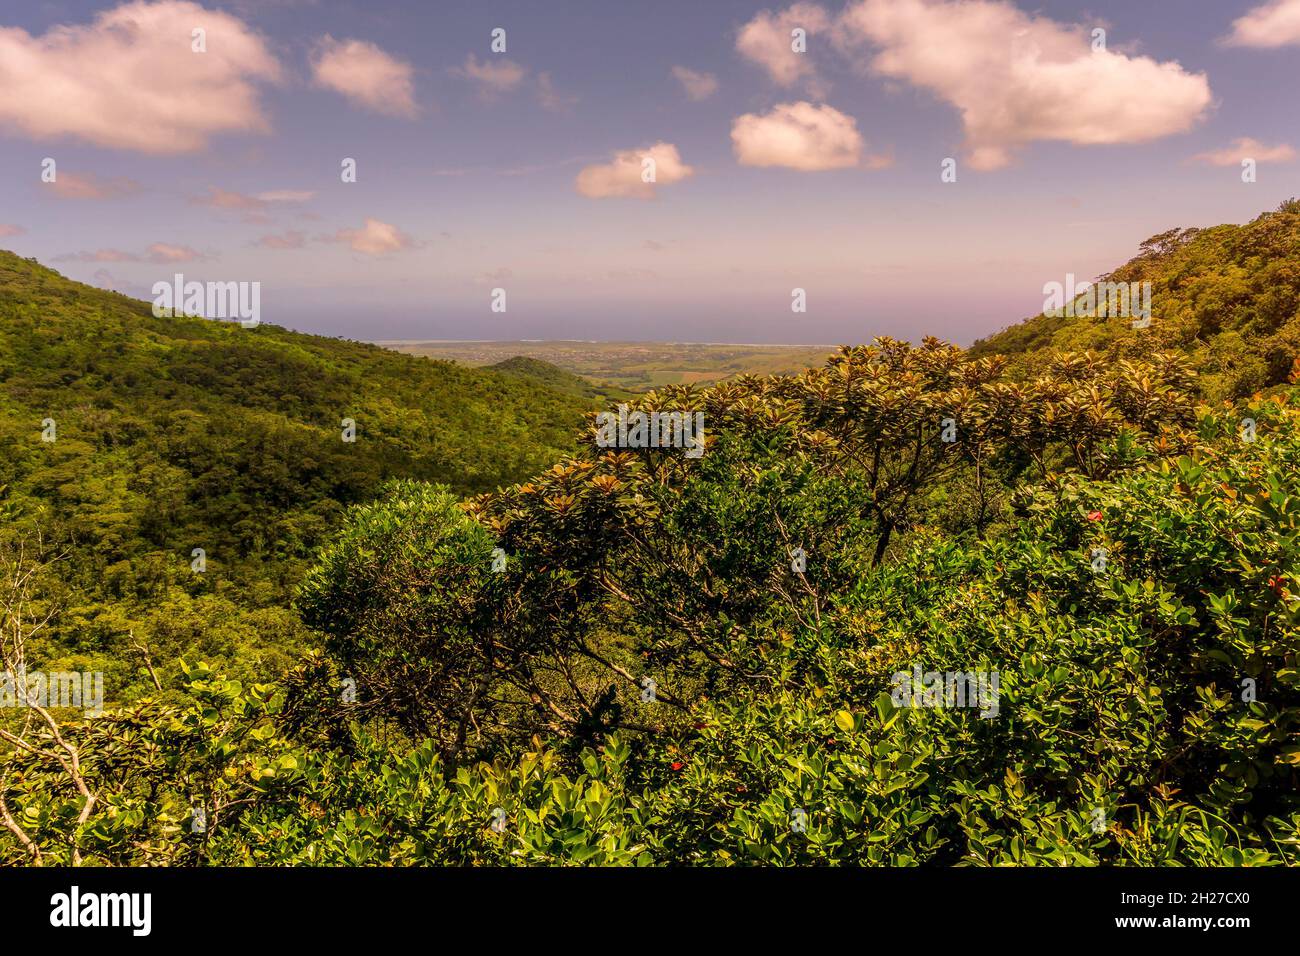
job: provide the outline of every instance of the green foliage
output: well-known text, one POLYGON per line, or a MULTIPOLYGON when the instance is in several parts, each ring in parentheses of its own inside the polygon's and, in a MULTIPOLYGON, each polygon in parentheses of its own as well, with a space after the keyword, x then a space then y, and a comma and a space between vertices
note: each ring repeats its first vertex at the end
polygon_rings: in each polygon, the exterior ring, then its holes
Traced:
POLYGON ((349 506, 371 500, 388 480, 407 477, 445 483, 461 495, 490 490, 545 467, 572 447, 572 431, 593 399, 530 380, 406 356, 361 343, 200 319, 154 317, 148 304, 79 284, 12 254, 0 252, 0 512, 9 531, 37 529, 68 546, 56 584, 65 610, 38 654, 51 665, 76 657, 106 671, 111 699, 128 699, 153 689, 141 669, 150 658, 166 684, 176 680, 181 656, 210 660, 246 680, 273 680, 314 638, 287 608, 314 552, 329 540, 349 506), (57 426, 57 441, 42 442, 42 421, 50 417, 57 426), (206 551, 206 572, 190 571, 194 548, 206 551), (342 419, 356 421, 356 442, 342 441, 342 419))
POLYGON ((320 563, 305 579, 298 602, 305 622, 326 635, 326 649, 364 691, 360 710, 382 710, 414 738, 437 737, 444 757, 453 758, 463 749, 478 702, 489 700, 494 676, 492 647, 483 645, 498 597, 492 589, 492 537, 460 509, 458 499, 444 488, 406 480, 391 487, 382 501, 353 510, 342 534, 321 554, 320 563))
POLYGON ((1138 358, 1156 349, 1178 350, 1187 354, 1201 370, 1200 393, 1209 400, 1238 399, 1287 381, 1300 346, 1300 204, 1292 200, 1244 225, 1223 225, 1205 229, 1173 229, 1144 242, 1139 256, 1098 281, 1152 282, 1152 322, 1149 328, 1132 329, 1130 317, 1034 317, 974 344, 972 355, 1021 355, 1028 370, 1052 350, 1095 351, 1117 358, 1138 358))
POLYGON ((354 515, 302 589, 303 613, 329 633, 333 657, 302 665, 280 695, 190 671, 191 703, 110 713, 75 731, 99 802, 84 826, 68 829, 81 804, 49 765, 27 765, 10 801, 54 860, 76 842, 84 859, 113 862, 568 865, 757 864, 1260 864, 1297 862, 1297 655, 1300 410, 1287 400, 1261 400, 1237 410, 1194 412, 1180 454, 1139 456, 1099 477, 1069 471, 1017 495, 1003 535, 965 542, 913 532, 896 560, 873 565, 875 531, 859 507, 863 486, 809 469, 829 456, 821 439, 802 448, 792 422, 739 424, 752 410, 745 400, 697 463, 624 452, 559 467, 502 499, 472 506, 512 549, 507 571, 490 571, 492 537, 439 488, 406 482, 354 515), (661 682, 660 701, 624 700, 584 748, 566 745, 585 731, 536 705, 533 726, 553 739, 523 741, 530 698, 520 669, 529 647, 534 679, 564 710, 592 703, 598 672, 556 674, 588 645, 599 655, 614 629, 661 682), (998 672, 997 715, 965 707, 896 707, 893 676, 911 669, 998 672), (408 671, 423 696, 431 738, 410 744, 384 737, 388 719, 417 735, 400 694, 408 671), (784 570, 781 531, 809 544, 810 564, 800 583, 784 570), (516 736, 483 732, 470 748, 448 747, 448 729, 512 724, 516 736), (201 839, 181 829, 186 808, 200 802, 212 809, 201 839), (338 696, 340 675, 356 674, 363 692, 354 708, 338 696), (467 706, 465 680, 480 680, 492 705, 467 706), (1257 424, 1253 441, 1244 440, 1243 415, 1257 424), (661 533, 667 554, 640 540, 661 533))
MULTIPOLYGON (((283 738, 271 717, 280 710, 268 685, 245 686, 214 673, 206 664, 190 668, 181 662, 188 702, 182 707, 159 705, 150 699, 77 723, 64 731, 65 742, 79 754, 80 770, 94 785, 90 815, 81 825, 76 822, 87 802, 58 763, 18 750, 8 767, 6 804, 40 853, 38 861, 45 864, 92 864, 182 865, 209 862, 211 839, 234 825, 246 807, 264 800, 279 800, 296 787, 308 786, 317 758, 283 738)), ((3 860, 10 863, 31 860, 31 855, 14 844, 5 844, 3 860)), ((46 732, 30 737, 37 746, 49 742, 46 732)))
POLYGON ((634 393, 620 387, 606 384, 596 385, 581 376, 565 370, 549 362, 540 359, 519 355, 488 365, 488 369, 502 374, 538 382, 558 391, 569 393, 603 405, 607 405, 631 398, 634 393))

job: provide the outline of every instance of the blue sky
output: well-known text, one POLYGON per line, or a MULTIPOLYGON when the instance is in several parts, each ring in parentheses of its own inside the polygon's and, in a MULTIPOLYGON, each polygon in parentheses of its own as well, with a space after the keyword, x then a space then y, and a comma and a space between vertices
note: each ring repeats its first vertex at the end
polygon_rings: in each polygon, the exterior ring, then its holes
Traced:
POLYGON ((262 282, 262 320, 305 330, 369 340, 563 338, 832 343, 935 334, 964 344, 1042 309, 1043 283, 1096 275, 1132 256, 1143 239, 1172 227, 1246 221, 1297 193, 1295 76, 1300 60, 1300 2, 1009 3, 996 0, 873 0, 796 6, 730 2, 263 2, 42 2, 0 11, 0 84, 21 93, 0 106, 0 244, 76 278, 148 298, 152 283, 182 271, 187 279, 262 282), (808 50, 796 61, 771 45, 791 23, 809 23, 808 50), (658 158, 659 181, 648 187, 627 175, 644 155, 658 158), (1242 183, 1239 156, 1258 156, 1257 182, 1242 183), (707 76, 693 98, 674 66, 707 76), (808 313, 790 312, 791 288, 807 289, 808 313), (357 183, 340 181, 342 158, 357 159, 357 183), (191 50, 191 24, 208 30, 204 53, 191 50), (957 182, 939 181, 943 158, 957 159, 957 182), (507 312, 489 310, 492 288, 507 290, 507 312), (60 182, 41 181, 44 158, 55 158, 60 182), (1106 51, 1088 49, 1096 26, 1106 29, 1106 51), (506 52, 489 49, 495 27, 506 29, 506 52))

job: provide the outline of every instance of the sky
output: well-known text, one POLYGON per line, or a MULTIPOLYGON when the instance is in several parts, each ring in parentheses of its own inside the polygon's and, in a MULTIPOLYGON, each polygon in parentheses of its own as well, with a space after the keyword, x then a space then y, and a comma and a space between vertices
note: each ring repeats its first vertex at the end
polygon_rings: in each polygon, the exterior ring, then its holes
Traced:
POLYGON ((932 334, 964 345, 1043 310, 1045 283, 1096 277, 1132 257, 1143 239, 1171 228, 1246 221, 1298 194, 1300 0, 1045 0, 877 0, 779 5, 720 0, 523 0, 297 0, 77 2, 3 2, 0 17, 0 244, 75 279, 151 300, 155 281, 260 282, 262 322, 359 340, 564 339, 833 344, 932 334), (803 289, 806 311, 792 311, 794 289, 803 289))

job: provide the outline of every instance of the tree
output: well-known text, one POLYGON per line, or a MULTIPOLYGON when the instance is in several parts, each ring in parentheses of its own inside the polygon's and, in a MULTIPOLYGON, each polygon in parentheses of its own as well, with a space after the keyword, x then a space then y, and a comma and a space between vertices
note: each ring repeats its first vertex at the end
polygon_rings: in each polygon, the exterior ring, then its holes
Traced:
POLYGON ((80 830, 92 813, 97 797, 83 772, 79 748, 66 738, 49 706, 30 692, 27 651, 29 643, 49 627, 58 609, 36 593, 55 564, 64 556, 51 553, 41 533, 0 540, 0 658, 7 678, 12 684, 18 708, 17 718, 0 717, 0 739, 11 747, 0 766, 0 821, 38 864, 44 859, 39 845, 27 832, 10 807, 8 792, 19 758, 30 758, 59 770, 81 798, 70 841, 72 865, 81 863, 80 830))

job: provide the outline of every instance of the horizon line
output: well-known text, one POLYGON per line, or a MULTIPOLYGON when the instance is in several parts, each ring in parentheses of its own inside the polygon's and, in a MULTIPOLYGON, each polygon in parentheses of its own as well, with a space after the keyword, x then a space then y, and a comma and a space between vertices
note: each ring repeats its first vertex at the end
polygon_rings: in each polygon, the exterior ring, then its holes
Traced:
POLYGON ((626 345, 702 345, 739 346, 759 348, 803 348, 814 349, 825 348, 836 349, 847 343, 764 343, 641 339, 581 339, 559 338, 531 339, 423 339, 370 340, 371 344, 382 346, 432 344, 555 344, 560 343, 579 344, 626 345))

